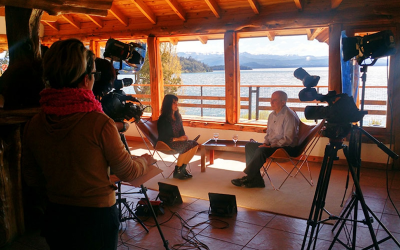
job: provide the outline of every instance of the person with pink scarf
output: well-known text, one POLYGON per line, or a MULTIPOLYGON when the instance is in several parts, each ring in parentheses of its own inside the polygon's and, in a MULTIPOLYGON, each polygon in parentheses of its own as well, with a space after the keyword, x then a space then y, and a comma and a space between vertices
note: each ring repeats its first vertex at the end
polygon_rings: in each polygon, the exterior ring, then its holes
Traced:
POLYGON ((110 179, 110 170, 122 181, 130 181, 147 173, 149 165, 156 162, 150 155, 146 154, 139 157, 131 156, 120 139, 119 133, 113 120, 103 113, 100 102, 96 100, 92 90, 95 78, 101 76, 96 70, 93 52, 85 48, 84 44, 75 38, 62 41, 55 42, 46 53, 43 60, 43 76, 46 87, 40 94, 40 103, 42 112, 34 116, 24 127, 22 161, 24 179, 28 185, 38 190, 44 190, 48 200, 45 212, 42 234, 45 238, 51 249, 117 249, 119 223, 115 195, 115 185, 110 179))

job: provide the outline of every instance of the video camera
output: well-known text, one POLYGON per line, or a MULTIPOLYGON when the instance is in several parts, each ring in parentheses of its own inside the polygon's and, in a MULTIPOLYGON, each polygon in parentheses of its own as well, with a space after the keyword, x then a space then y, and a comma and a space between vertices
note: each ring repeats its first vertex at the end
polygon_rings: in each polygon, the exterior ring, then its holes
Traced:
MULTIPOLYGON (((115 79, 112 86, 106 86, 107 90, 105 92, 105 96, 102 91, 101 100, 103 110, 109 117, 118 122, 122 122, 125 120, 129 120, 134 119, 133 122, 139 122, 145 108, 138 99, 125 93, 122 88, 130 86, 134 83, 132 78, 124 78, 122 79, 115 79), (113 88, 115 89, 110 92, 108 91, 113 88)), ((131 70, 130 71, 136 71, 140 70, 144 62, 146 51, 146 44, 132 43, 126 44, 114 39, 109 39, 106 44, 104 55, 104 58, 110 59, 117 76, 122 68, 123 63, 129 65, 131 70), (120 68, 116 69, 113 61, 119 62, 120 68)))
POLYGON ((310 76, 304 69, 300 67, 294 71, 294 76, 298 79, 302 81, 305 88, 300 91, 299 96, 300 101, 313 101, 315 100, 328 103, 328 106, 306 106, 304 112, 306 119, 312 120, 321 119, 326 119, 327 123, 334 126, 327 126, 327 129, 324 135, 330 138, 339 137, 343 137, 347 135, 349 127, 351 123, 360 121, 367 112, 368 111, 360 111, 354 103, 353 98, 344 93, 340 94, 336 94, 336 91, 330 91, 325 95, 319 94, 314 87, 317 86, 320 76, 310 76), (343 130, 338 130, 338 125, 343 130))

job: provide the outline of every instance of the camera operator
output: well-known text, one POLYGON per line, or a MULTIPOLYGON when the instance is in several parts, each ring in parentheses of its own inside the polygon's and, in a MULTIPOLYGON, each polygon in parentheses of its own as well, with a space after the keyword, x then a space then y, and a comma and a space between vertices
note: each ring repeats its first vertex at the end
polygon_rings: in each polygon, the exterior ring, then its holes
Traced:
POLYGON ((47 205, 42 233, 51 249, 117 249, 119 222, 115 194, 115 187, 109 178, 110 169, 121 181, 130 181, 148 172, 148 166, 156 161, 149 155, 144 155, 140 157, 131 157, 121 140, 113 120, 103 113, 100 102, 94 98, 92 88, 97 75, 93 52, 87 50, 82 42, 76 39, 69 39, 55 42, 47 52, 43 60, 44 78, 47 87, 40 93, 42 112, 36 115, 26 124, 23 139, 23 172, 26 183, 30 186, 40 190, 45 189, 49 201, 47 205))
MULTIPOLYGON (((101 72, 101 76, 100 79, 96 80, 93 87, 93 92, 96 97, 96 99, 100 101, 102 97, 103 97, 109 93, 113 88, 113 84, 116 78, 116 73, 112 63, 105 59, 100 58, 96 58, 95 60, 96 66, 98 72, 101 72)), ((129 123, 121 121, 114 121, 116 125, 119 132, 126 132, 129 127, 129 123)))

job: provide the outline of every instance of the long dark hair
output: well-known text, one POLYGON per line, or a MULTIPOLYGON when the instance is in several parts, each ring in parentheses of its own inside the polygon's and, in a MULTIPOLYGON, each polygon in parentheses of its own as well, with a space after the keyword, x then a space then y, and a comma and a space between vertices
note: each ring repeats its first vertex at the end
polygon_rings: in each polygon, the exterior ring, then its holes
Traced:
MULTIPOLYGON (((170 119, 171 119, 173 111, 172 112, 172 107, 173 101, 178 101, 178 97, 172 94, 166 94, 164 98, 161 109, 161 115, 164 115, 170 119)), ((175 113, 174 115, 177 121, 181 120, 181 116, 178 109, 175 113)))

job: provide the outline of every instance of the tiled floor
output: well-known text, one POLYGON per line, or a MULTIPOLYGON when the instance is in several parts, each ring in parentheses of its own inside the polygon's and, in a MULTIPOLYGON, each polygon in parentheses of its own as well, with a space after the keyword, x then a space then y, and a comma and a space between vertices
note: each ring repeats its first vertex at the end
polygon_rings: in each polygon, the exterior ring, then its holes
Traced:
MULTIPOLYGON (((188 197, 183 197, 183 204, 165 207, 165 214, 157 217, 163 236, 168 242, 169 249, 242 249, 246 250, 255 249, 301 249, 306 228, 306 220, 298 219, 239 207, 237 215, 231 218, 213 217, 208 215, 209 201, 196 199, 188 197), (185 240, 190 240, 191 245, 185 240)), ((400 219, 387 197, 386 183, 388 183, 390 194, 397 208, 400 208, 400 172, 389 171, 387 180, 385 170, 369 169, 363 169, 361 180, 362 190, 367 203, 371 209, 396 238, 400 241, 400 219)), ((150 230, 148 234, 135 220, 122 223, 118 250, 134 249, 166 249, 162 240, 161 235, 152 218, 143 218, 144 222, 150 230)), ((43 238, 39 237, 39 231, 30 229, 26 234, 16 239, 12 245, 3 249, 34 250, 32 249, 48 249, 43 238)), ((328 249, 334 236, 331 231, 332 225, 323 224, 319 233, 315 249, 328 249)), ((357 250, 372 244, 372 240, 367 227, 359 223, 357 234, 357 250)), ((387 235, 380 225, 374 220, 373 226, 379 240, 387 235)), ((379 245, 380 249, 399 249, 392 239, 379 245)), ((124 196, 136 205, 139 198, 143 197, 143 194, 132 194, 124 196)), ((149 199, 154 200, 159 192, 148 190, 149 199)), ((123 186, 123 191, 139 190, 129 186, 123 186)), ((345 249, 337 241, 332 249, 345 249)), ((346 241, 344 228, 339 237, 342 241, 346 241)), ((363 214, 359 211, 359 218, 363 219, 363 214)))

